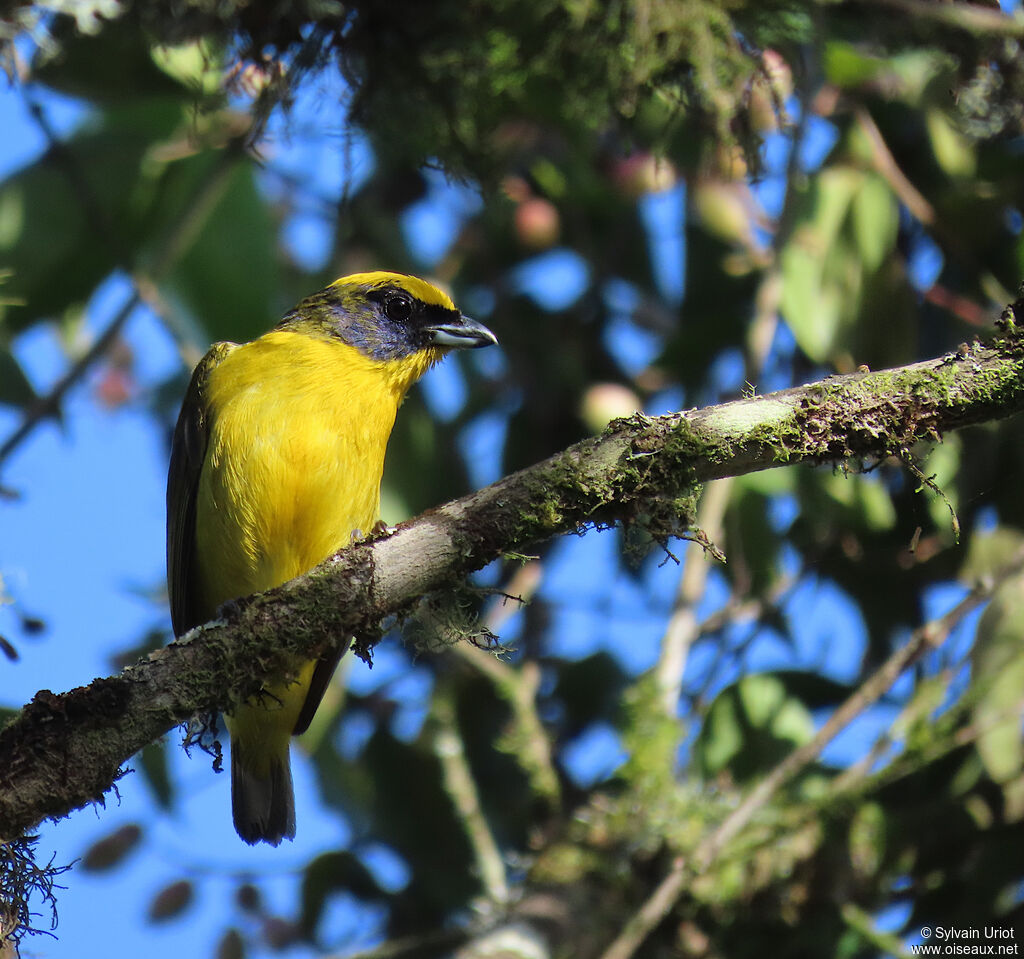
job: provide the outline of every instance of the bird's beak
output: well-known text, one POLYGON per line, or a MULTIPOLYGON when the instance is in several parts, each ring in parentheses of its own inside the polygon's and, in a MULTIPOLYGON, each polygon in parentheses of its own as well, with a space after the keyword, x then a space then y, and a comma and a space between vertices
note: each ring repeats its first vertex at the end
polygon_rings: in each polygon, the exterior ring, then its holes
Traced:
POLYGON ((451 322, 438 324, 427 327, 427 332, 431 334, 433 344, 437 346, 458 349, 474 349, 498 344, 497 338, 488 328, 473 319, 461 315, 458 319, 451 322))

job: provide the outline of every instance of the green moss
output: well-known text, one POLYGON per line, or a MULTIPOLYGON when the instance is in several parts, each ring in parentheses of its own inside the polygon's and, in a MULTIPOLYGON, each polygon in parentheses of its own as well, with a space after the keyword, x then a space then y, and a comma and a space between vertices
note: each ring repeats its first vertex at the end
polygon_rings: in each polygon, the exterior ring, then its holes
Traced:
POLYGON ((684 456, 695 456, 707 451, 707 439, 702 437, 700 431, 685 417, 680 417, 678 421, 672 428, 665 446, 665 450, 669 455, 684 456))
POLYGON ((531 880, 542 884, 569 885, 580 881, 602 870, 602 859, 595 851, 573 843, 563 842, 549 846, 535 864, 531 872, 531 880))
POLYGON ((676 754, 683 731, 677 720, 667 714, 663 706, 663 696, 654 672, 645 675, 626 692, 623 703, 626 719, 624 734, 624 744, 630 756, 621 773, 634 792, 643 801, 659 795, 668 795, 673 791, 675 783, 676 754))

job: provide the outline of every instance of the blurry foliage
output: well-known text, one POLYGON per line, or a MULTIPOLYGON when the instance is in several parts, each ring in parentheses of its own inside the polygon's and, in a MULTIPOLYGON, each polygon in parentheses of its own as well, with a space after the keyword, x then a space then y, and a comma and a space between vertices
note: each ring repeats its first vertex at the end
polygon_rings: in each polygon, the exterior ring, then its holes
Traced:
MULTIPOLYGON (((0 402, 30 412, 37 398, 10 348, 23 331, 56 323, 73 362, 83 307, 113 271, 136 275, 188 359, 216 339, 258 336, 293 302, 331 277, 369 266, 423 271, 401 219, 430 193, 424 162, 480 184, 484 199, 431 270, 500 335, 504 361, 459 357, 465 400, 443 419, 418 395, 405 404, 390 447, 385 499, 394 520, 465 491, 472 475, 465 437, 490 422, 491 455, 506 473, 556 451, 637 402, 655 411, 801 383, 829 371, 899 364, 957 349, 1008 299, 1024 271, 1021 25, 977 5, 887 3, 543 2, 180 3, 75 5, 75 20, 45 15, 68 4, 0 4, 0 27, 48 35, 19 89, 35 105, 41 88, 67 93, 89 108, 81 127, 0 184, 0 402), (262 124, 310 82, 338 68, 348 82, 346 108, 374 149, 373 172, 339 196, 319 197, 301 181, 269 201, 264 186, 277 170, 262 124), (685 290, 681 300, 658 278, 673 271, 643 210, 654 194, 684 190, 685 290), (300 206, 317 211, 334 235, 328 271, 309 276, 286 252, 278 232, 300 206), (579 296, 549 305, 528 278, 548 253, 570 254, 585 278, 579 296), (651 354, 638 360, 623 345, 640 339, 651 354)), ((628 663, 612 582, 576 584, 578 597, 543 588, 559 549, 541 548, 539 593, 509 628, 520 654, 487 663, 452 648, 416 659, 447 698, 486 820, 520 894, 512 912, 539 925, 556 956, 596 956, 623 928, 676 858, 694 846, 931 612, 935 588, 988 575, 1019 548, 1024 438, 1020 420, 966 430, 935 449, 906 452, 954 503, 962 535, 956 543, 946 504, 897 463, 848 464, 841 470, 788 469, 734 480, 718 522, 729 565, 710 574, 723 604, 695 629, 677 717, 663 714, 658 683, 628 663), (597 728, 616 730, 629 759, 592 783, 572 771, 571 750, 597 728), (801 652, 802 616, 826 590, 850 623, 815 626, 820 652, 801 652), (846 672, 828 666, 830 645, 864 631, 863 649, 846 672), (751 648, 767 638, 785 668, 750 669, 751 648)), ((895 905, 903 936, 926 924, 972 927, 1019 922, 1024 838, 1022 590, 1009 581, 976 626, 977 643, 932 653, 884 706, 898 718, 880 733, 870 767, 809 766, 692 882, 637 955, 869 956, 889 947, 872 917, 895 905)), ((407 705, 387 688, 324 703, 311 748, 323 801, 351 823, 353 842, 305 865, 296 915, 272 915, 247 876, 212 953, 226 958, 320 940, 336 901, 363 903, 383 937, 410 937, 429 956, 434 932, 487 923, 498 907, 480 905, 480 862, 440 771, 435 717, 410 735, 394 721, 407 705), (371 841, 389 848, 409 874, 398 888, 380 882, 362 856, 371 841)), ((660 570, 623 550, 614 560, 637 627, 668 622, 677 598, 660 570)), ((84 868, 113 869, 145 842, 147 823, 119 825, 87 851, 84 868)), ((173 922, 215 889, 190 876, 155 891, 148 918, 173 922)), ((148 397, 132 396, 130 358, 121 357, 109 402, 151 402, 166 424, 181 394, 186 371, 148 397)), ((158 743, 137 764, 166 810, 181 801, 158 743)), ((488 581, 503 586, 519 569, 512 559, 488 581)))

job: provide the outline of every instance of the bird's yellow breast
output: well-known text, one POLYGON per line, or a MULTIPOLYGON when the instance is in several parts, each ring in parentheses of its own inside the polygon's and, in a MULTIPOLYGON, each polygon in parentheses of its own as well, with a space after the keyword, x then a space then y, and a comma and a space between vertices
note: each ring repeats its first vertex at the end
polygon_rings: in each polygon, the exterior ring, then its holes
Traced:
POLYGON ((397 410, 407 389, 438 356, 428 352, 401 362, 375 363, 339 340, 288 331, 274 331, 251 343, 234 348, 210 373, 204 397, 210 434, 197 492, 196 549, 204 615, 212 616, 223 601, 276 586, 308 570, 349 542, 354 530, 368 532, 377 519, 385 450, 397 410))

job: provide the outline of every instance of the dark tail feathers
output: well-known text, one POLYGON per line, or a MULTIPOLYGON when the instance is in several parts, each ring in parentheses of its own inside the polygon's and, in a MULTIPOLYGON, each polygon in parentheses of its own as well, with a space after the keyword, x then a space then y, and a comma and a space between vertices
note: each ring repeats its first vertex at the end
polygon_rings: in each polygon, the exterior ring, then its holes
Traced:
POLYGON ((293 839, 295 834, 295 811, 292 778, 288 754, 272 760, 268 777, 258 776, 241 762, 242 751, 232 744, 231 771, 233 821, 237 833, 247 844, 263 841, 277 847, 283 838, 293 839))

